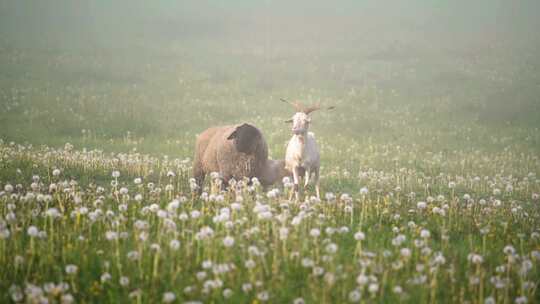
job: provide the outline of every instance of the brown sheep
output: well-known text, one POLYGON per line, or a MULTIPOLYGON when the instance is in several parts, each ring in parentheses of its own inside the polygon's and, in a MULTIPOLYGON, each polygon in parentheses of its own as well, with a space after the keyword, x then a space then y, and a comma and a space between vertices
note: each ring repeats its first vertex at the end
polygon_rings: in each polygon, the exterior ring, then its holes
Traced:
POLYGON ((284 160, 272 160, 268 159, 268 148, 265 140, 260 130, 249 124, 245 123, 240 125, 215 127, 210 128, 201 133, 198 137, 196 143, 193 170, 193 174, 199 188, 201 190, 204 181, 205 175, 214 172, 218 172, 226 185, 231 178, 239 180, 245 177, 257 177, 263 186, 268 186, 275 183, 288 174, 285 168, 285 164, 284 160))

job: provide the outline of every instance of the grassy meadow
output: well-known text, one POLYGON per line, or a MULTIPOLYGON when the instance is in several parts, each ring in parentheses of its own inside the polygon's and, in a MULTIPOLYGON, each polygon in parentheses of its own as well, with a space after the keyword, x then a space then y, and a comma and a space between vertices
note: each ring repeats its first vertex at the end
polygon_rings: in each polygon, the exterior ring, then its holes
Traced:
POLYGON ((306 29, 301 35, 287 30, 303 22, 286 16, 268 31, 269 20, 253 18, 250 29, 225 16, 207 19, 228 24, 219 34, 205 32, 202 23, 191 23, 201 34, 167 32, 158 26, 136 30, 115 28, 92 44, 75 27, 61 34, 26 35, 35 44, 24 44, 18 35, 0 39, 0 303, 509 303, 540 302, 540 86, 538 47, 500 39, 491 32, 458 32, 459 44, 440 36, 441 32, 414 24, 382 23, 367 13, 355 34, 337 35, 353 24, 351 17, 329 25, 325 32, 306 29), (290 189, 281 183, 267 189, 243 180, 223 191, 208 177, 201 197, 192 192, 191 165, 196 135, 210 126, 249 122, 262 129, 273 159, 283 158, 291 127, 283 122, 294 113, 280 98, 337 106, 334 110, 314 113, 311 127, 321 148, 321 200, 309 186, 302 202, 288 201, 290 189))

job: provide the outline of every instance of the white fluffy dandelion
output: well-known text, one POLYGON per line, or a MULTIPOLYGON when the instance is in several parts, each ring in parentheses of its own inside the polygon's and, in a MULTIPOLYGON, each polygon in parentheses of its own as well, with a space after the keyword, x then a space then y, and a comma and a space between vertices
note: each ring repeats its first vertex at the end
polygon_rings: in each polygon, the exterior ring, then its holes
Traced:
POLYGON ((235 242, 234 238, 230 236, 226 236, 223 240, 223 245, 226 247, 231 247, 233 246, 235 242))
POLYGON ((78 267, 76 265, 70 264, 66 266, 65 269, 66 274, 72 275, 77 273, 78 269, 78 267))
POLYGON ((172 292, 166 292, 163 294, 162 301, 164 303, 171 303, 176 300, 176 295, 172 292))

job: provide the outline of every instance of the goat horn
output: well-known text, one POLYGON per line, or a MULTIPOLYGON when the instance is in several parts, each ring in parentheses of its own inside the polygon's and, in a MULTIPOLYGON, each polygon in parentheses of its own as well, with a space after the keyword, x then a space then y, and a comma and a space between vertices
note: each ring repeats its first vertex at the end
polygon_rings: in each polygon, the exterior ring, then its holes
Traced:
MULTIPOLYGON (((322 109, 319 104, 315 106, 309 107, 304 110, 305 115, 306 114, 310 114, 312 112, 322 109)), ((327 110, 331 110, 335 108, 335 106, 330 106, 323 109, 327 110)))
POLYGON ((318 105, 314 106, 312 106, 305 109, 304 110, 303 112, 306 114, 309 114, 320 109, 320 106, 318 105))
POLYGON ((304 112, 305 110, 304 106, 298 102, 291 102, 282 98, 280 98, 281 101, 285 103, 287 103, 291 105, 299 112, 304 112))

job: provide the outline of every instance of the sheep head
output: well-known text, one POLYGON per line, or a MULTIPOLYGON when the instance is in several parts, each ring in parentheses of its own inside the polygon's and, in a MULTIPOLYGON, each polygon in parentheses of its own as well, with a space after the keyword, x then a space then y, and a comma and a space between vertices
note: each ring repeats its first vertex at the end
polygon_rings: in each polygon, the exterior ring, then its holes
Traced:
POLYGON ((267 159, 266 163, 260 179, 261 183, 266 186, 272 185, 281 181, 284 177, 288 176, 292 176, 292 173, 286 169, 286 165, 285 160, 277 160, 267 159))
POLYGON ((255 127, 249 124, 245 123, 236 128, 227 138, 229 140, 233 140, 236 150, 243 153, 250 154, 254 154, 257 146, 257 142, 261 137, 260 131, 255 127))

